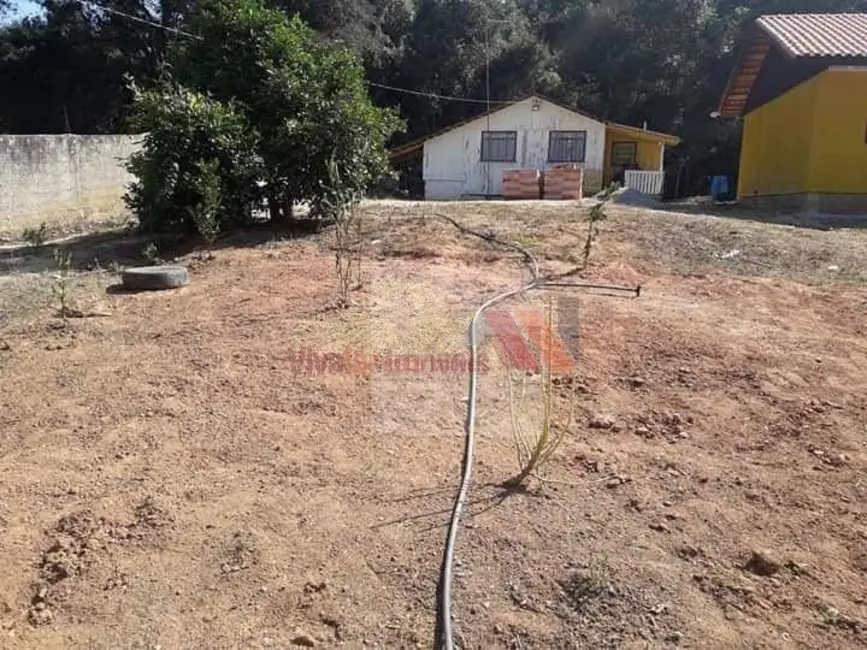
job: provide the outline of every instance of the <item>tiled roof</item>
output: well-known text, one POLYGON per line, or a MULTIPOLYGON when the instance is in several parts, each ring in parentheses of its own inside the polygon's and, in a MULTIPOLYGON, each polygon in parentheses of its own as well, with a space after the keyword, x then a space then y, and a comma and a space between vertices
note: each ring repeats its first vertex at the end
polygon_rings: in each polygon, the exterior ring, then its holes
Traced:
POLYGON ((784 14, 763 16, 757 19, 757 25, 791 56, 800 58, 805 57, 867 57, 867 13, 842 13, 838 14, 784 14))
POLYGON ((719 111, 722 116, 732 117, 741 115, 745 109, 751 92, 770 50, 775 48, 793 59, 808 62, 812 65, 827 66, 836 64, 867 66, 867 13, 841 13, 837 14, 782 14, 761 16, 753 23, 745 34, 738 63, 723 95, 719 111))

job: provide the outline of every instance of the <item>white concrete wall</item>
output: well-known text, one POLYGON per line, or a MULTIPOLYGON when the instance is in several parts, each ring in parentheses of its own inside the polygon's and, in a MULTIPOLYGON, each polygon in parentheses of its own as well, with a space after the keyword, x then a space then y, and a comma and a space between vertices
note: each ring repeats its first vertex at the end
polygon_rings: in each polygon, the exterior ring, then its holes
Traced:
POLYGON ((126 213, 122 198, 131 179, 124 166, 130 155, 138 149, 140 136, 59 134, 55 135, 0 135, 0 232, 15 232, 27 227, 38 227, 42 222, 54 227, 85 220, 113 219, 126 213))
POLYGON ((549 137, 550 131, 586 131, 585 186, 585 190, 598 191, 601 187, 605 145, 606 128, 603 123, 565 109, 540 99, 538 111, 533 110, 533 99, 529 99, 490 114, 490 130, 517 131, 516 163, 481 163, 481 148, 482 132, 489 129, 486 115, 425 142, 423 174, 425 185, 425 195, 428 200, 454 200, 467 196, 502 195, 502 171, 510 169, 531 169, 548 170, 555 164, 548 162, 549 137))

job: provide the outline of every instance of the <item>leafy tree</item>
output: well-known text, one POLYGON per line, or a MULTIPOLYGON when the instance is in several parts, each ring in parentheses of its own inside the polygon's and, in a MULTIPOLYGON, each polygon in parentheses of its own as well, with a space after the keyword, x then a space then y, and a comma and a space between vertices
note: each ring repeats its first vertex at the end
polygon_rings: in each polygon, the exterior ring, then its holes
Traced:
MULTIPOLYGON (((147 86, 153 83, 164 60, 167 45, 179 35, 74 1, 64 0, 42 0, 44 15, 25 19, 0 30, 0 122, 6 131, 21 133, 45 133, 70 131, 80 133, 113 133, 127 130, 132 98, 127 89, 127 79, 131 78, 140 85, 147 86)), ((174 28, 181 24, 189 3, 185 0, 103 0, 101 6, 120 10, 129 15, 174 28)))
POLYGON ((256 153, 257 135, 236 105, 217 101, 198 93, 181 88, 167 86, 146 91, 136 91, 136 112, 133 125, 145 133, 142 150, 131 158, 128 168, 136 178, 126 198, 128 206, 138 217, 141 229, 147 232, 175 232, 187 235, 197 233, 212 240, 219 231, 244 223, 249 204, 255 199, 256 180, 262 176, 261 161, 256 153))
POLYGON ((257 180, 265 180, 272 219, 289 219, 295 201, 309 201, 317 213, 325 212, 326 183, 336 169, 344 189, 362 193, 387 171, 386 143, 399 124, 394 115, 371 104, 361 64, 350 50, 323 42, 297 16, 289 20, 281 11, 266 8, 260 0, 211 0, 192 16, 187 27, 200 37, 175 43, 170 49, 169 64, 174 73, 172 82, 138 95, 135 128, 147 132, 144 152, 134 158, 131 168, 139 179, 128 201, 146 229, 204 233, 202 214, 213 215, 221 229, 245 220, 248 205, 257 192, 257 180), (214 174, 222 180, 215 189, 214 174))
POLYGON ((324 42, 296 16, 289 20, 282 12, 264 7, 259 0, 216 0, 205 4, 201 11, 193 16, 189 26, 202 38, 181 43, 171 57, 179 82, 219 100, 236 102, 260 136, 258 151, 262 157, 273 218, 290 218, 292 204, 305 199, 318 208, 322 194, 321 181, 328 177, 328 162, 334 160, 342 179, 360 191, 366 188, 388 170, 385 145, 399 124, 392 112, 375 107, 368 97, 363 68, 351 50, 324 42))
MULTIPOLYGON (((739 125, 710 118, 728 79, 745 22, 765 13, 867 11, 867 0, 266 0, 269 11, 256 2, 195 2, 191 0, 100 0, 99 4, 159 25, 153 27, 74 0, 42 0, 44 15, 0 27, 0 128, 8 132, 117 132, 130 129, 131 101, 126 78, 146 89, 154 86, 169 63, 177 80, 199 92, 224 102, 230 99, 259 133, 277 216, 287 213, 290 200, 315 191, 289 170, 307 165, 305 151, 317 151, 319 118, 299 109, 307 86, 314 89, 311 102, 328 107, 331 123, 345 121, 335 92, 323 90, 358 77, 358 69, 372 82, 425 92, 484 100, 489 59, 491 97, 507 101, 535 92, 610 119, 678 133, 685 139, 677 154, 689 163, 691 177, 736 169, 739 125), (205 36, 202 42, 158 26, 205 36), (333 71, 316 64, 320 58, 338 67, 333 71), (290 20, 297 14, 311 29, 290 20), (338 54, 341 46, 357 56, 338 54)), ((371 95, 379 106, 397 106, 408 125, 407 137, 418 137, 485 110, 484 104, 461 103, 372 88, 371 95)), ((362 130, 390 133, 394 122, 372 113, 348 118, 373 121, 362 130)), ((311 165, 310 177, 324 175, 321 164, 311 165)), ((365 91, 360 81, 350 86, 355 94, 365 91)))

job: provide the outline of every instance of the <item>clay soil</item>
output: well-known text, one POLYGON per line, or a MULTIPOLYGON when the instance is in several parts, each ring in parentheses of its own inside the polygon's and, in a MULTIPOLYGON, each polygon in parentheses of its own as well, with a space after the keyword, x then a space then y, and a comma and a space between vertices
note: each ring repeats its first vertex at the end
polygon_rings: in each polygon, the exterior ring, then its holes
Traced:
MULTIPOLYGON (((69 300, 87 317, 64 320, 55 316, 57 281, 49 274, 52 248, 5 251, 0 295, 0 648, 432 648, 436 587, 446 525, 461 469, 467 374, 405 367, 398 372, 348 373, 299 362, 299 352, 457 356, 464 354, 468 319, 480 302, 526 278, 519 256, 462 234, 431 215, 436 211, 534 249, 546 272, 567 271, 580 256, 585 215, 567 204, 368 204, 364 280, 350 310, 333 309, 336 292, 328 233, 293 239, 224 240, 211 258, 195 252, 180 259, 191 267, 193 283, 177 292, 127 295, 107 292, 123 241, 92 251, 82 242, 63 242, 78 270, 69 281, 69 300)), ((498 487, 517 472, 509 408, 508 377, 490 340, 484 343, 490 366, 482 376, 474 484, 457 547, 454 614, 459 645, 463 648, 850 648, 867 646, 867 413, 867 233, 854 230, 827 232, 617 207, 602 229, 587 278, 643 288, 640 298, 556 293, 560 333, 578 359, 577 375, 558 379, 555 422, 563 423, 573 394, 577 418, 556 456, 523 491, 498 487)), ((538 376, 528 376, 530 402, 521 416, 532 425, 538 376)), ((545 294, 522 297, 509 307, 547 305, 545 294)))

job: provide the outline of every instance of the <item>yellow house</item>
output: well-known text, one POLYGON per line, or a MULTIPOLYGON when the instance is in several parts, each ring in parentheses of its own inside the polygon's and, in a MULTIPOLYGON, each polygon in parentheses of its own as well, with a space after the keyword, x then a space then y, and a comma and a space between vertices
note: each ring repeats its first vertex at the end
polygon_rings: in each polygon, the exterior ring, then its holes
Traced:
POLYGON ((737 196, 742 201, 766 202, 781 207, 829 213, 867 212, 867 14, 795 14, 762 16, 750 28, 739 61, 723 96, 719 112, 723 117, 743 117, 743 137, 737 196))

